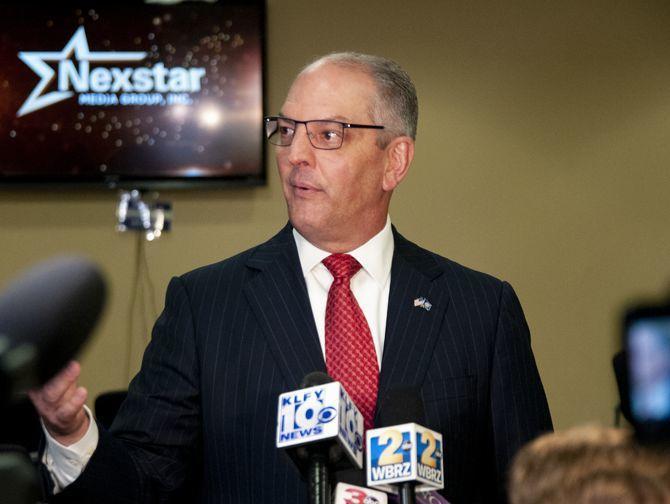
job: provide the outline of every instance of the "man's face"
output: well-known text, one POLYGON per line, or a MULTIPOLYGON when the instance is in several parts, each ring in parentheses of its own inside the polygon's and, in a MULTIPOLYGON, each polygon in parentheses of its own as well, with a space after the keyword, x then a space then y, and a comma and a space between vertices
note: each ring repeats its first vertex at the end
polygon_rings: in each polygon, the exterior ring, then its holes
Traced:
MULTIPOLYGON (((333 252, 348 251, 362 244, 380 231, 385 222, 391 193, 383 187, 384 172, 387 161, 386 149, 377 147, 375 129, 345 129, 343 146, 336 150, 318 150, 310 144, 304 125, 298 124, 291 146, 276 148, 276 158, 291 223, 304 236, 317 247, 333 252)), ((373 80, 361 71, 325 64, 298 77, 291 88, 281 111, 282 116, 301 121, 327 119, 360 124, 374 124, 368 112, 374 96, 375 88, 373 80)))

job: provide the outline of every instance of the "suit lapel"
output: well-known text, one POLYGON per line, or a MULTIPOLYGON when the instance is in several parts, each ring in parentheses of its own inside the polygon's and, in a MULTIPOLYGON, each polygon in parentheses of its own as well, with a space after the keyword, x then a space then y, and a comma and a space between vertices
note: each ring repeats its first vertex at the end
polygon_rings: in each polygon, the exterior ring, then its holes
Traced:
MULTIPOLYGON (((288 224, 280 233, 258 248, 247 262, 247 267, 257 270, 257 274, 244 286, 244 292, 256 317, 289 390, 298 388, 305 375, 313 371, 326 371, 325 364, 291 228, 288 224)), ((403 238, 394 228, 395 242, 384 347, 380 377, 377 408, 390 389, 422 385, 449 302, 449 297, 436 281, 443 273, 429 253, 403 238), (429 311, 425 306, 415 306, 414 300, 423 297, 431 304, 429 311)))
POLYGON ((261 327, 277 364, 287 383, 287 390, 297 389, 305 375, 314 371, 326 371, 325 364, 296 248, 291 226, 287 225, 282 231, 269 241, 258 248, 247 262, 247 266, 258 271, 254 278, 244 286, 244 292, 261 327))
POLYGON ((379 385, 377 412, 387 393, 395 388, 419 387, 423 383, 449 302, 449 297, 436 280, 442 275, 442 271, 429 253, 403 238, 394 228, 395 245, 391 273, 391 280, 385 338, 379 385), (418 302, 414 303, 422 297, 430 304, 418 302))

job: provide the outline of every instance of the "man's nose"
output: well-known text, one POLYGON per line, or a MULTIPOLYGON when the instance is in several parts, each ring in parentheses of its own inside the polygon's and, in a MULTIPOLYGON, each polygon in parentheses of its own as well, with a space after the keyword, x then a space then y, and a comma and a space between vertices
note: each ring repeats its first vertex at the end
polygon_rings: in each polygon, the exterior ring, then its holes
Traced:
POLYGON ((314 154, 314 149, 310 142, 309 135, 305 124, 297 124, 294 136, 291 144, 288 148, 289 152, 288 160, 292 165, 311 164, 314 154))

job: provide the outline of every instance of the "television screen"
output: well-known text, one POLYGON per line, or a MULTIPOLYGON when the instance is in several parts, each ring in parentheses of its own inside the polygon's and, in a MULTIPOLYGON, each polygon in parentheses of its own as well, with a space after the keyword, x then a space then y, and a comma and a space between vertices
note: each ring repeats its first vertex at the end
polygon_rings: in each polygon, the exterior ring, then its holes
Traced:
POLYGON ((0 184, 41 183, 93 184, 128 187, 190 186, 199 183, 264 183, 265 177, 262 125, 263 105, 264 2, 223 1, 215 2, 144 3, 140 2, 51 2, 47 3, 13 2, 0 4, 0 184))

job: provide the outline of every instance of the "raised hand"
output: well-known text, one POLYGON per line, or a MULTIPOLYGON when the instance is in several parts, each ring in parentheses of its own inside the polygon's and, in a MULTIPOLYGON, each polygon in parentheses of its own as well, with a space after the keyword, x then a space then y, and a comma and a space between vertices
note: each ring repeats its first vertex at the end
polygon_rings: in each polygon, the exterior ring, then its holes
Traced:
POLYGON ((28 392, 30 398, 42 419, 47 430, 54 439, 63 445, 68 446, 75 443, 83 437, 87 431, 90 421, 83 407, 88 394, 86 389, 76 384, 82 369, 77 361, 72 361, 40 389, 34 389, 28 392))

